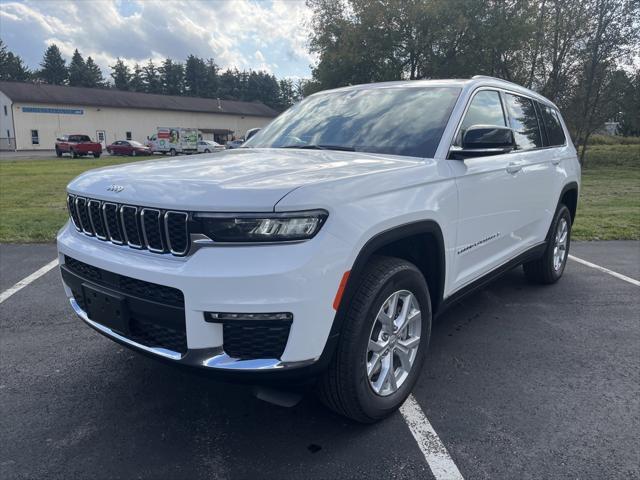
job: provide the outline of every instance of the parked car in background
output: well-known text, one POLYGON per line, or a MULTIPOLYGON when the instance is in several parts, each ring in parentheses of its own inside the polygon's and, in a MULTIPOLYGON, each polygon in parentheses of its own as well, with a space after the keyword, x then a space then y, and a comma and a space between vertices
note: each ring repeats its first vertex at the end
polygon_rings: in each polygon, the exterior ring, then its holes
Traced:
POLYGON ((72 134, 57 138, 55 145, 56 156, 61 157, 64 153, 68 153, 74 158, 88 155, 92 155, 96 158, 100 158, 102 151, 102 146, 100 143, 92 141, 88 135, 72 134))
POLYGON ((139 142, 131 140, 119 140, 107 146, 106 149, 110 155, 125 155, 132 156, 147 155, 151 155, 151 149, 144 145, 139 142))
POLYGON ((243 145, 244 141, 244 139, 241 139, 237 140, 232 140, 227 142, 226 145, 226 149, 234 149, 238 148, 243 145))
POLYGON ((198 153, 207 153, 221 151, 225 150, 225 146, 222 145, 214 141, 208 140, 200 140, 197 145, 197 149, 198 153))
POLYGON ((247 132, 245 134, 245 141, 247 141, 250 139, 257 133, 262 129, 260 128, 254 128, 247 130, 247 132))
POLYGON ((188 154, 197 152, 197 145, 199 133, 197 129, 189 128, 167 127, 158 127, 156 133, 148 138, 146 144, 150 149, 152 153, 160 152, 161 153, 167 153, 172 156, 182 153, 188 154))

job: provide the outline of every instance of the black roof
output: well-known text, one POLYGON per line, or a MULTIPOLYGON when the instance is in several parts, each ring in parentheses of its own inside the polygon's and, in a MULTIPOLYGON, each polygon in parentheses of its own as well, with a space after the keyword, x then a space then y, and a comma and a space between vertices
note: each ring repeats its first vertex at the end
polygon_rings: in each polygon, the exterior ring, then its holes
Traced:
POLYGON ((107 89, 76 87, 29 83, 0 81, 0 90, 14 102, 28 102, 50 104, 67 104, 74 105, 148 109, 228 114, 235 115, 270 117, 278 116, 278 112, 260 102, 247 102, 183 96, 176 96, 122 91, 113 89, 107 89))

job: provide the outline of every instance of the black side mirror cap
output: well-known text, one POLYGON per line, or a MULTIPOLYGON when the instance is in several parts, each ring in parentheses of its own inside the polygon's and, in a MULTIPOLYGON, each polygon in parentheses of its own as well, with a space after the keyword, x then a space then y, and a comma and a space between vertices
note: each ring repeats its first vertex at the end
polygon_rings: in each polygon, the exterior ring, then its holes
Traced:
POLYGON ((462 147, 452 147, 451 151, 454 156, 459 157, 486 156, 507 153, 516 149, 514 133, 510 127, 479 125, 473 125, 466 130, 463 136, 462 143, 462 147))

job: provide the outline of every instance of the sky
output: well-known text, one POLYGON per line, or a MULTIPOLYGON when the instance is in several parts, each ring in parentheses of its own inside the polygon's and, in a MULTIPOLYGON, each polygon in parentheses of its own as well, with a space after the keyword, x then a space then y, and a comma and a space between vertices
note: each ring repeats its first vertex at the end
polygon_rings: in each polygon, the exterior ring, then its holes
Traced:
POLYGON ((84 57, 91 56, 102 69, 106 78, 110 72, 109 66, 119 57, 132 67, 135 62, 145 63, 151 58, 157 64, 166 57, 183 62, 189 54, 214 59, 217 64, 224 68, 264 70, 281 78, 307 78, 311 76, 310 67, 315 60, 308 50, 308 36, 311 13, 302 0, 212 0, 206 1, 164 0, 35 0, 13 1, 0 0, 0 36, 10 51, 20 56, 30 68, 37 68, 48 45, 56 43, 68 61, 76 47, 84 57))

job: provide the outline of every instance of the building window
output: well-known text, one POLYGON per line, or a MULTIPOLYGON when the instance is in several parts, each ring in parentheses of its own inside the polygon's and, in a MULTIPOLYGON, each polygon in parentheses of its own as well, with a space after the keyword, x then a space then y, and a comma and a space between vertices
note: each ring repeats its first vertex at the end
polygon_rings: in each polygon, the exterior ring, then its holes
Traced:
POLYGON ((38 130, 31 130, 31 139, 32 145, 39 145, 39 139, 38 130))
POLYGON ((8 114, 7 106, 5 105, 3 105, 4 113, 5 116, 9 115, 8 114))
POLYGON ((132 132, 128 131, 126 133, 126 140, 132 140, 132 132))

